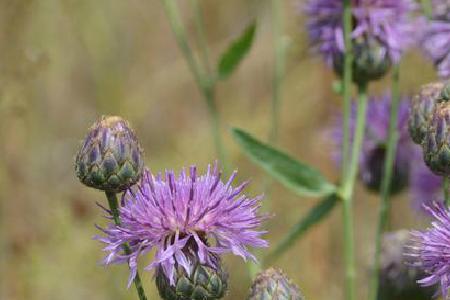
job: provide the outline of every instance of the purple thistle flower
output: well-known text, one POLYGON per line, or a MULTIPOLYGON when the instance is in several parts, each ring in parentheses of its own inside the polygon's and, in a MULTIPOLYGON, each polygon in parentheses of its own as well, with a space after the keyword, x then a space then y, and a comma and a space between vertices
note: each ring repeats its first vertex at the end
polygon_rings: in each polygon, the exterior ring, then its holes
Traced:
POLYGON ((450 213, 443 203, 439 202, 434 202, 424 208, 431 214, 434 219, 432 223, 432 227, 424 231, 413 231, 412 234, 413 235, 412 244, 406 254, 413 259, 413 265, 422 268, 427 276, 417 282, 424 287, 432 286, 436 284, 440 284, 442 296, 446 299, 450 285, 450 213))
MULTIPOLYGON (((411 0, 352 0, 352 13, 354 21, 352 35, 353 40, 370 38, 369 39, 378 41, 382 47, 381 51, 383 55, 388 57, 393 63, 398 63, 405 49, 415 42, 417 37, 415 23, 411 18, 411 13, 417 9, 416 3, 411 0)), ((344 53, 344 43, 342 21, 343 8, 342 4, 342 0, 308 0, 305 9, 306 13, 309 17, 309 21, 307 25, 310 38, 313 45, 324 57, 328 64, 332 66, 335 53, 344 53)))
POLYGON ((189 174, 183 169, 177 177, 173 171, 166 171, 164 176, 146 171, 139 185, 124 194, 120 210, 121 226, 110 224, 108 228, 101 230, 107 235, 96 238, 107 245, 103 250, 110 253, 104 259, 104 264, 121 263, 128 263, 131 270, 128 284, 130 285, 136 273, 138 257, 156 248, 155 260, 144 269, 149 270, 158 267, 169 280, 171 285, 175 284, 176 267, 182 267, 188 275, 191 274, 195 261, 212 268, 218 268, 219 259, 218 255, 229 252, 247 259, 256 260, 246 247, 267 247, 268 243, 260 237, 266 232, 256 230, 268 216, 257 215, 262 197, 249 198, 241 193, 249 182, 245 182, 236 187, 231 185, 238 172, 234 172, 226 183, 221 181, 221 175, 216 164, 213 169, 209 166, 206 174, 199 176, 195 166, 190 167, 189 174), (131 249, 131 254, 126 256, 120 246, 127 242, 131 249))
MULTIPOLYGON (((369 99, 367 112, 367 124, 365 136, 360 157, 360 178, 369 189, 379 191, 381 187, 381 183, 384 171, 384 164, 386 152, 386 146, 388 135, 391 98, 388 93, 380 97, 372 97, 369 99)), ((391 186, 392 192, 397 192, 406 186, 409 181, 409 173, 413 158, 418 158, 417 153, 420 153, 420 147, 412 143, 408 131, 408 113, 409 101, 408 97, 403 97, 399 105, 398 120, 397 128, 399 132, 399 136, 394 165, 394 172, 391 186)), ((342 117, 340 116, 335 124, 332 133, 337 149, 335 156, 336 161, 340 164, 343 135, 342 128, 342 117)), ((354 104, 350 121, 351 132, 353 132, 356 124, 356 107, 354 104)))
POLYGON ((426 55, 432 60, 436 67, 440 77, 446 79, 450 78, 450 5, 447 0, 433 0, 433 15, 426 28, 421 45, 426 55))

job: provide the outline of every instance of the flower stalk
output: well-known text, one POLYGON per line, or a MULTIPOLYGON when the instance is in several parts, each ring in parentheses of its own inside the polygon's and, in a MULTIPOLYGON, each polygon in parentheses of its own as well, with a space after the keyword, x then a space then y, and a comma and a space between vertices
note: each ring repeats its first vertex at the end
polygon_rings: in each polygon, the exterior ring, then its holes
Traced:
POLYGON ((385 163, 384 166, 384 172, 381 191, 381 201, 378 214, 378 222, 375 240, 375 251, 373 271, 370 282, 370 293, 369 300, 376 300, 378 296, 379 275, 380 269, 380 259, 382 235, 385 230, 388 223, 390 206, 391 184, 398 138, 398 132, 397 127, 400 98, 399 89, 399 66, 397 63, 393 68, 392 91, 392 98, 389 125, 387 146, 385 163))
POLYGON ((358 87, 358 100, 355 132, 350 159, 350 164, 340 190, 340 195, 343 202, 344 242, 344 250, 346 270, 345 274, 346 282, 346 300, 354 300, 356 296, 355 286, 356 266, 354 249, 353 196, 353 191, 357 176, 358 166, 366 125, 366 117, 368 97, 367 96, 367 84, 363 84, 358 87))
MULTIPOLYGON (((344 61, 343 86, 343 96, 344 100, 343 111, 343 132, 342 155, 342 175, 343 181, 342 186, 342 190, 344 229, 344 250, 346 271, 345 274, 345 288, 347 300, 355 300, 355 279, 356 273, 354 249, 353 214, 352 192, 354 182, 356 178, 349 171, 356 168, 358 159, 352 159, 353 165, 348 170, 350 141, 350 125, 351 103, 352 69, 353 58, 351 34, 352 28, 352 9, 350 0, 344 0, 343 17, 344 41, 345 50, 344 61)), ((365 95, 358 104, 357 124, 355 139, 353 146, 352 156, 356 158, 359 154, 362 143, 361 137, 363 133, 365 125, 365 112, 367 105, 367 98, 365 95)))
POLYGON ((198 88, 202 94, 207 106, 211 119, 211 130, 217 154, 225 171, 227 170, 228 162, 220 132, 220 120, 217 108, 215 94, 215 86, 216 80, 215 76, 211 74, 211 70, 209 62, 209 52, 204 33, 204 24, 198 4, 196 0, 190 1, 195 11, 196 25, 197 33, 204 66, 195 59, 193 52, 188 42, 186 33, 179 14, 178 8, 174 0, 162 0, 163 6, 178 45, 184 56, 190 70, 194 78, 198 88))
POLYGON ((283 25, 282 1, 278 0, 272 0, 272 16, 275 53, 273 80, 272 102, 271 119, 271 129, 269 137, 269 141, 271 145, 277 144, 280 118, 280 103, 282 99, 282 92, 281 88, 284 76, 286 53, 286 48, 283 39, 283 31, 284 23, 283 25))
MULTIPOLYGON (((117 197, 115 192, 107 191, 105 191, 105 193, 114 222, 117 226, 120 226, 120 218, 118 206, 118 202, 117 197)), ((134 279, 134 283, 140 300, 147 300, 144 289, 143 290, 142 282, 140 278, 139 272, 136 272, 136 275, 134 279)), ((128 255, 131 253, 129 246, 127 244, 123 244, 123 249, 125 254, 128 255)))

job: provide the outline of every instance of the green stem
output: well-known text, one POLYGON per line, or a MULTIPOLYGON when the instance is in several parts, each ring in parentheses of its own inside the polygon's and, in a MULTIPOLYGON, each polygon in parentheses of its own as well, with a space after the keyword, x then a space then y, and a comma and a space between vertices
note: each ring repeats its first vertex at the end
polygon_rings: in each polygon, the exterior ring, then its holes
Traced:
POLYGON ((388 136, 386 155, 381 191, 381 201, 378 216, 378 224, 375 239, 375 253, 373 271, 370 282, 370 293, 369 300, 376 300, 378 296, 379 275, 380 263, 381 242, 383 233, 386 229, 388 223, 390 207, 390 196, 391 184, 393 173, 398 136, 397 124, 398 122, 398 112, 400 99, 399 90, 399 66, 395 65, 393 70, 392 89, 392 96, 390 116, 388 136))
POLYGON ((425 16, 429 19, 433 18, 432 17, 433 12, 432 5, 430 1, 431 0, 421 0, 422 9, 423 9, 425 16))
MULTIPOLYGON (((197 85, 203 96, 207 105, 211 117, 213 138, 217 154, 225 172, 225 174, 228 166, 227 159, 220 132, 220 120, 217 108, 214 90, 215 80, 212 75, 208 75, 202 70, 201 66, 195 59, 192 51, 187 40, 187 36, 178 11, 178 8, 174 0, 162 0, 164 8, 179 47, 184 55, 190 70, 193 75, 197 85)), ((201 47, 205 57, 208 52, 206 45, 206 41, 203 41, 201 47)), ((203 22, 198 20, 198 26, 202 26, 203 22)), ((202 17, 199 11, 198 17, 202 17)), ((200 35, 204 35, 204 33, 200 33, 200 35)))
POLYGON ((445 203, 447 207, 450 207, 450 192, 449 194, 450 182, 449 177, 445 176, 443 180, 444 182, 443 193, 444 191, 444 197, 445 203))
MULTIPOLYGON (((119 215, 118 202, 117 198, 116 193, 108 191, 105 191, 111 213, 114 221, 117 226, 120 226, 120 219, 119 215)), ((140 300, 147 300, 147 298, 145 294, 140 277, 139 272, 137 272, 134 281, 135 286, 140 300)), ((123 244, 124 253, 128 255, 132 252, 127 244, 123 244)))
POLYGON ((216 149, 218 156, 223 168, 225 174, 227 173, 228 167, 228 162, 221 137, 220 130, 220 116, 217 109, 214 90, 212 88, 203 90, 207 104, 209 113, 211 117, 212 125, 211 129, 216 149))
POLYGON ((367 99, 367 85, 360 85, 358 89, 359 96, 357 109, 356 124, 350 159, 350 163, 347 174, 342 183, 340 194, 343 204, 344 240, 344 248, 346 271, 345 275, 346 281, 346 300, 354 300, 356 296, 355 286, 356 268, 354 249, 353 199, 353 192, 358 170, 358 166, 366 125, 367 99))
POLYGON ((212 74, 212 70, 209 57, 210 57, 209 48, 207 43, 205 30, 204 21, 201 10, 198 0, 191 0, 191 6, 193 9, 195 17, 195 24, 197 35, 198 44, 201 52, 201 57, 207 73, 210 78, 212 74))
POLYGON ((365 114, 367 102, 365 94, 365 86, 360 91, 360 100, 358 104, 357 123, 353 144, 351 164, 349 166, 350 130, 351 98, 352 74, 352 67, 353 59, 351 33, 352 29, 352 13, 351 0, 343 0, 343 21, 345 54, 344 59, 343 90, 343 96, 344 100, 343 109, 343 130, 342 153, 342 171, 341 176, 343 180, 341 187, 342 191, 343 208, 344 236, 345 276, 345 282, 346 300, 355 300, 355 281, 356 271, 354 249, 354 239, 353 208, 352 193, 354 184, 361 145, 365 127, 365 114))
POLYGON ((284 75, 285 61, 285 46, 283 42, 283 27, 282 0, 272 0, 272 8, 273 14, 272 16, 274 40, 275 56, 274 66, 273 83, 272 103, 271 120, 271 131, 269 137, 269 142, 275 145, 278 139, 279 123, 280 103, 282 95, 281 94, 281 87, 284 75))
POLYGON ((352 31, 352 13, 351 0, 344 0, 343 24, 344 34, 344 40, 345 50, 344 63, 343 86, 343 130, 342 153, 342 170, 341 177, 345 179, 348 170, 347 170, 349 163, 350 135, 350 125, 351 103, 352 74, 353 54, 351 33, 352 31))

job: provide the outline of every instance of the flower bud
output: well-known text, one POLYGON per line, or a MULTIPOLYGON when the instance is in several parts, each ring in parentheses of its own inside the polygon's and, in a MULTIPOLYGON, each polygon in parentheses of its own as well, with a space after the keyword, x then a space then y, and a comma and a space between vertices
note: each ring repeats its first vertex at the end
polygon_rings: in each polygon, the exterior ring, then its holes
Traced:
POLYGON ((418 94, 413 97, 412 100, 409 119, 408 124, 409 132, 412 139, 416 144, 420 144, 423 142, 429 122, 430 122, 435 104, 439 102, 439 98, 443 98, 447 96, 443 92, 444 84, 440 82, 436 82, 434 83, 430 83, 422 86, 418 94))
MULTIPOLYGON (((363 182, 369 190, 379 193, 381 190, 385 167, 386 154, 386 147, 383 143, 376 147, 367 153, 367 158, 365 159, 360 171, 360 175, 363 182)), ((390 185, 390 194, 392 195, 400 192, 408 185, 409 177, 410 162, 407 157, 401 157, 396 155, 394 162, 390 185)))
POLYGON ((251 288, 250 293, 248 300, 304 300, 303 296, 296 285, 291 282, 282 272, 281 270, 277 270, 273 268, 269 268, 258 275, 254 281, 251 288))
MULTIPOLYGON (((391 60, 386 52, 386 48, 377 40, 373 38, 361 38, 359 39, 353 40, 353 49, 354 57, 352 67, 353 72, 352 76, 353 82, 359 85, 380 79, 388 72, 391 65, 391 60)), ((334 54, 333 62, 335 71, 340 77, 344 71, 344 60, 345 54, 340 51, 334 54)))
POLYGON ((379 287, 379 300, 395 300, 399 299, 418 300, 426 300, 431 299, 436 290, 430 287, 426 288, 420 286, 417 282, 418 279, 422 278, 424 274, 419 268, 415 267, 409 262, 404 254, 410 242, 411 235, 406 229, 393 232, 385 233, 382 238, 380 258, 379 287))
POLYGON ((450 176, 450 106, 450 102, 442 102, 436 104, 430 123, 427 129, 424 141, 422 145, 424 154, 424 161, 434 174, 441 176, 450 176))
POLYGON ((175 278, 175 282, 172 286, 160 266, 156 272, 156 284, 161 298, 165 300, 184 300, 188 299, 197 300, 214 300, 223 298, 227 289, 228 279, 228 274, 222 269, 220 261, 218 259, 218 268, 216 269, 196 262, 190 274, 188 274, 182 266, 178 265, 175 266, 175 270, 176 274, 175 278))
POLYGON ((125 190, 136 183, 140 178, 142 174, 144 165, 143 156, 143 152, 135 135, 128 122, 121 118, 116 116, 102 116, 90 129, 76 157, 75 168, 76 174, 80 181, 87 186, 107 191, 118 192, 125 190))

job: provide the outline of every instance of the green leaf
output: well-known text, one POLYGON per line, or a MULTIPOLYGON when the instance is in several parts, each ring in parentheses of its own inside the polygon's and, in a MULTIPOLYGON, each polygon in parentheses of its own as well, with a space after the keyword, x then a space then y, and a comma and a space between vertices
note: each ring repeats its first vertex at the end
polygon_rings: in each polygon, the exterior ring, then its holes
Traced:
POLYGON ((256 28, 256 22, 252 22, 252 23, 248 25, 244 32, 235 40, 231 43, 227 50, 223 53, 218 64, 218 79, 227 79, 236 68, 244 57, 249 51, 252 45, 254 39, 256 28))
POLYGON ((324 199, 315 206, 308 212, 306 216, 302 217, 300 221, 291 228, 291 229, 283 239, 267 257, 265 262, 270 262, 282 255, 285 251, 289 249, 306 231, 325 219, 336 205, 339 199, 337 195, 333 194, 324 199))
POLYGON ((307 165, 292 158, 288 155, 272 147, 257 140, 247 133, 239 129, 234 128, 232 133, 235 139, 243 150, 250 158, 253 161, 281 183, 299 195, 321 197, 329 195, 336 191, 336 187, 330 183, 315 169, 307 165))

